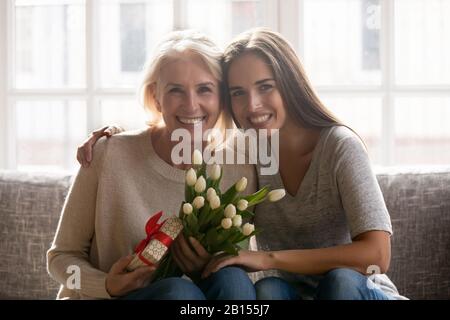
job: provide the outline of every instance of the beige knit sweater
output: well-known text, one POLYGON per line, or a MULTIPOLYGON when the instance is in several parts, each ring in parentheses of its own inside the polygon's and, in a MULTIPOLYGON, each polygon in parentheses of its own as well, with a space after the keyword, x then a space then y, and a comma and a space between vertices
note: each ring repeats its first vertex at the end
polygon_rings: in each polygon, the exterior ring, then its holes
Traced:
MULTIPOLYGON (((181 202, 184 198, 184 183, 185 171, 174 168, 162 160, 154 151, 151 140, 151 129, 147 128, 142 130, 122 133, 107 139, 103 138, 96 144, 93 160, 89 168, 80 168, 66 199, 53 243, 47 254, 47 265, 50 275, 61 284, 57 299, 77 299, 110 298, 105 286, 106 276, 112 265, 120 258, 131 253, 138 242, 146 236, 144 228, 149 217, 160 210, 164 211, 163 218, 178 213, 181 202), (70 289, 66 286, 67 280, 71 273, 66 273, 71 265, 79 266, 81 272, 80 289, 70 289)), ((248 178, 247 192, 254 192, 256 188, 256 173, 253 165, 225 165, 221 188, 227 188, 243 176, 248 178)))

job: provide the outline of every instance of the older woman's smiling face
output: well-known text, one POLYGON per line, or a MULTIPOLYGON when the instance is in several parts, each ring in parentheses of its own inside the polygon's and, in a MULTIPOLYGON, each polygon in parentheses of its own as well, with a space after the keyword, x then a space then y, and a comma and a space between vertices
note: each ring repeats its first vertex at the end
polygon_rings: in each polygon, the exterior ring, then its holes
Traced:
POLYGON ((193 134, 195 126, 202 126, 203 131, 214 127, 217 121, 221 111, 219 82, 215 78, 201 58, 193 53, 181 53, 175 57, 170 58, 162 68, 160 76, 158 95, 158 108, 161 113, 168 132, 181 128, 186 129, 193 134))
POLYGON ((277 87, 272 70, 262 58, 253 53, 245 53, 230 64, 228 75, 228 80, 230 92, 232 108, 235 118, 241 126, 245 128, 266 129, 279 129, 283 127, 286 121, 286 110, 280 93, 277 87))

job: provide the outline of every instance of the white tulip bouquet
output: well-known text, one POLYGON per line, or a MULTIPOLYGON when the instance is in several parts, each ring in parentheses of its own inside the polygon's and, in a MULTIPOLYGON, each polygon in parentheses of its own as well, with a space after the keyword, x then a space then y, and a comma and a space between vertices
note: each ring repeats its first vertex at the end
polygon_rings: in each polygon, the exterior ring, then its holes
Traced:
MULTIPOLYGON (((247 179, 243 177, 222 194, 219 185, 222 178, 223 171, 220 165, 214 164, 208 169, 202 158, 200 151, 195 150, 193 154, 193 167, 186 172, 185 189, 185 198, 180 207, 179 218, 183 226, 182 232, 186 238, 191 236, 197 239, 209 253, 213 255, 220 252, 225 252, 236 256, 240 248, 254 235, 261 231, 256 230, 252 223, 243 223, 254 215, 249 208, 266 200, 273 202, 277 201, 284 197, 285 189, 270 190, 267 186, 250 195, 244 196, 240 194, 246 189, 247 179)), ((181 276, 182 272, 173 259, 172 254, 169 250, 159 262, 153 281, 173 276, 181 276)))

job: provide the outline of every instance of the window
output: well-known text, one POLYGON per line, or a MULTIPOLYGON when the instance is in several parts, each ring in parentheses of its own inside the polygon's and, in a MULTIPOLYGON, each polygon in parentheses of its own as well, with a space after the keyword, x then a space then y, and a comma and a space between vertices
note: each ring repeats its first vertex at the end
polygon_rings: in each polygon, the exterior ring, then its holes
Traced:
POLYGON ((91 36, 95 39, 92 48, 94 57, 99 66, 99 70, 94 70, 99 79, 93 79, 96 87, 115 90, 119 88, 134 89, 138 86, 140 72, 147 58, 151 54, 153 47, 163 35, 173 29, 173 0, 164 1, 152 0, 148 1, 110 0, 96 0, 91 4, 94 11, 93 24, 96 20, 94 16, 99 15, 98 24, 94 26, 91 36))
POLYGON ((379 165, 397 165, 448 164, 450 160, 450 61, 450 22, 450 1, 445 0, 135 0, 7 0, 0 3, 0 168, 74 171, 78 166, 75 159, 76 146, 93 130, 105 124, 116 123, 130 129, 143 126, 147 118, 136 97, 136 91, 142 67, 160 38, 170 30, 190 28, 200 29, 213 37, 223 47, 235 35, 251 27, 266 26, 281 32, 295 46, 313 85, 326 105, 364 138, 373 162, 379 165))
MULTIPOLYGON (((137 100, 136 91, 139 81, 140 71, 159 39, 169 31, 175 29, 196 28, 213 35, 219 44, 223 45, 238 33, 248 28, 264 24, 267 4, 274 1, 250 0, 219 0, 215 1, 187 0, 8 0, 1 8, 1 14, 8 17, 7 32, 0 37, 8 40, 8 60, 14 63, 7 71, 10 77, 5 79, 8 85, 4 99, 0 90, 0 99, 8 101, 0 109, 7 117, 1 133, 8 136, 6 143, 0 145, 0 154, 7 154, 0 166, 25 170, 75 170, 78 166, 75 158, 76 148, 92 130, 106 124, 116 123, 128 129, 144 127, 147 117, 137 100)), ((2 64, 7 65, 3 57, 2 64)))
POLYGON ((320 96, 331 110, 361 134, 367 144, 373 163, 381 165, 423 165, 430 164, 441 165, 450 163, 450 128, 447 124, 450 120, 450 58, 450 23, 446 17, 450 17, 450 1, 442 0, 304 0, 300 20, 305 21, 302 26, 304 41, 301 54, 304 58, 305 68, 320 96))
POLYGON ((85 30, 85 15, 83 1, 19 1, 15 2, 14 26, 15 34, 13 36, 14 42, 13 53, 14 68, 12 73, 13 79, 13 87, 19 89, 77 88, 85 86, 85 70, 84 66, 86 61, 84 36, 85 30))

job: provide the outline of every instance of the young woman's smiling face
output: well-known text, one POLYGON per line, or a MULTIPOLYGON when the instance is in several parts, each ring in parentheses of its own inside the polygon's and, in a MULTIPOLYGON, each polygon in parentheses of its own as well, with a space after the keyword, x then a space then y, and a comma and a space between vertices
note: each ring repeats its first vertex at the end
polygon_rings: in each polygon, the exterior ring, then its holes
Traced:
POLYGON ((287 115, 283 100, 276 84, 272 70, 261 57, 253 53, 245 53, 231 63, 228 74, 229 93, 231 98, 232 109, 236 120, 242 128, 268 129, 281 129, 285 124, 287 115))
POLYGON ((157 99, 159 103, 158 109, 161 113, 168 132, 172 131, 179 128, 185 128, 193 134, 195 126, 202 125, 202 129, 205 130, 213 128, 220 114, 220 93, 218 80, 214 78, 207 66, 200 57, 192 53, 183 53, 178 57, 172 58, 161 69, 159 93, 157 99))

